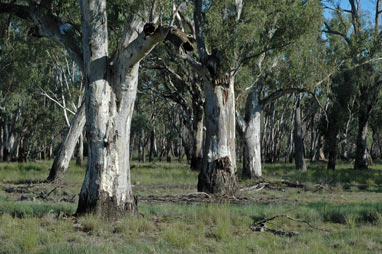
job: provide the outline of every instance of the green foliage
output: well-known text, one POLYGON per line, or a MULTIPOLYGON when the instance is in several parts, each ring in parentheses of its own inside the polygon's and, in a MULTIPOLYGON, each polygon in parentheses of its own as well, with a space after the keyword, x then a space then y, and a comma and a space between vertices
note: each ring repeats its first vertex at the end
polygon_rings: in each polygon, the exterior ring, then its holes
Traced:
POLYGON ((253 1, 245 2, 243 10, 239 21, 237 23, 236 8, 232 1, 226 0, 224 1, 209 1, 205 11, 206 13, 206 42, 211 52, 215 51, 219 52, 220 62, 225 70, 232 63, 239 53, 239 58, 244 58, 252 55, 256 55, 269 50, 276 51, 291 43, 304 34, 317 34, 320 28, 320 22, 322 18, 320 5, 319 1, 295 2, 282 1, 277 2, 269 1, 253 1))
MULTIPOLYGON (((71 60, 66 56, 66 52, 58 49, 57 46, 47 39, 37 38, 26 36, 28 33, 28 27, 16 20, 11 20, 10 33, 1 37, 0 42, 1 51, 0 60, 1 64, 0 87, 0 121, 3 126, 7 126, 9 134, 16 138, 15 142, 21 142, 19 158, 16 158, 13 154, 13 160, 21 160, 36 159, 39 152, 45 147, 51 144, 57 144, 58 141, 56 137, 66 132, 64 119, 62 109, 53 102, 43 96, 41 92, 45 92, 57 100, 63 96, 67 98, 66 104, 76 103, 79 93, 78 80, 68 80, 73 86, 66 89, 58 84, 58 79, 59 73, 58 66, 69 66, 71 60), (73 101, 70 101, 69 94, 73 95, 73 101)), ((62 13, 68 13, 66 7, 62 7, 62 13)))

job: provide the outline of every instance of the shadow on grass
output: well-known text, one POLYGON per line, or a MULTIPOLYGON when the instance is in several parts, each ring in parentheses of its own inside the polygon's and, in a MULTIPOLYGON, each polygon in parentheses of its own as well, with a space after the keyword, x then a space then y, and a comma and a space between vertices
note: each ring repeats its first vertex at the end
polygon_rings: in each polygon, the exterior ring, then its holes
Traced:
POLYGON ((273 176, 280 177, 287 180, 294 181, 298 181, 303 183, 310 182, 320 184, 326 184, 330 185, 343 184, 351 185, 356 187, 360 190, 366 190, 376 192, 382 192, 382 170, 380 169, 356 170, 352 168, 350 164, 339 164, 336 170, 326 170, 326 164, 319 163, 308 164, 308 171, 304 172, 295 170, 294 164, 265 164, 264 169, 264 176, 273 176))
POLYGON ((40 184, 49 183, 45 180, 47 179, 37 179, 33 180, 14 180, 4 181, 4 183, 19 185, 27 184, 30 185, 36 184, 40 184))
POLYGON ((382 223, 382 203, 357 203, 343 204, 339 205, 322 202, 312 203, 306 206, 315 210, 319 213, 322 218, 323 222, 329 222, 343 224, 364 224, 368 223, 373 224, 378 224, 382 223))

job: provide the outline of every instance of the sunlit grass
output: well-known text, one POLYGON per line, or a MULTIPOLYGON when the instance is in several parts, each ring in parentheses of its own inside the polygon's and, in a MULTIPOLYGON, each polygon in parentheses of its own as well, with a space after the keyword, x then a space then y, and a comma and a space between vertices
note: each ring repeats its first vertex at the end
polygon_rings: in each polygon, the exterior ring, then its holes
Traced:
MULTIPOLYGON (((56 201, 49 202, 39 199, 32 201, 23 201, 15 200, 14 193, 5 192, 4 187, 11 185, 17 187, 19 183, 27 183, 46 179, 52 162, 44 162, 19 164, 15 163, 0 163, 0 253, 192 253, 378 253, 382 251, 381 227, 382 223, 382 197, 379 189, 380 164, 367 171, 355 171, 350 164, 339 165, 336 171, 326 171, 326 164, 310 164, 306 173, 296 171, 293 164, 265 164, 264 177, 266 181, 275 182, 284 179, 293 182, 298 181, 310 187, 316 184, 328 185, 326 189, 315 192, 313 187, 306 189, 289 188, 283 191, 266 189, 260 192, 244 193, 248 197, 264 199, 262 201, 245 204, 219 204, 139 203, 139 214, 129 215, 116 221, 106 221, 91 214, 77 219, 69 216, 75 212, 77 203, 57 202, 61 195, 70 196, 78 194, 84 177, 85 167, 78 167, 72 162, 65 179, 65 183, 52 194, 56 201), (316 228, 283 218, 273 221, 267 226, 286 231, 292 230, 301 233, 294 238, 280 237, 270 233, 252 232, 250 226, 253 222, 281 214, 285 214, 308 222, 316 228)), ((138 163, 134 161, 132 165, 132 179, 134 193, 142 196, 149 195, 178 195, 192 192, 196 187, 198 173, 191 171, 185 163, 171 162, 138 163)), ((44 188, 38 184, 37 190, 47 192, 54 189, 54 185, 44 188)), ((256 181, 246 181, 241 184, 252 184, 256 181)))
POLYGON ((0 176, 1 182, 13 182, 17 183, 42 181, 46 179, 47 175, 46 175, 50 168, 52 161, 42 161, 35 163, 0 163, 0 176))

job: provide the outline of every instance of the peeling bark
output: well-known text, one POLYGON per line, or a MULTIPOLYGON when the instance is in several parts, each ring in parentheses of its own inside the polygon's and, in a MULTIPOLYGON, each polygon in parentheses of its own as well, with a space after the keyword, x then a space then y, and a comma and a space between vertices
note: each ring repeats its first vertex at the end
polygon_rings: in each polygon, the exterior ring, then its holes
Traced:
POLYGON ((136 64, 125 78, 126 89, 120 101, 116 101, 116 96, 108 83, 104 81, 89 88, 87 123, 87 131, 89 146, 89 154, 88 165, 83 185, 81 190, 77 214, 93 212, 106 217, 116 217, 128 211, 134 211, 136 208, 136 201, 133 196, 130 179, 129 150, 130 127, 137 87, 139 64, 136 64), (116 103, 120 104, 119 108, 116 103))
POLYGON ((243 119, 239 116, 237 116, 237 121, 240 131, 238 132, 242 133, 244 140, 244 150, 243 167, 243 171, 242 176, 246 179, 255 179, 262 176, 261 155, 261 137, 260 128, 262 107, 259 102, 258 94, 258 90, 254 87, 251 92, 247 98, 245 110, 245 118, 243 119))
POLYGON ((168 35, 177 30, 168 26, 161 26, 150 23, 144 25, 137 15, 130 18, 116 51, 109 60, 108 53, 108 39, 106 9, 106 0, 81 0, 83 29, 85 73, 84 77, 87 85, 86 100, 86 123, 87 137, 89 148, 87 168, 83 185, 80 193, 77 214, 90 213, 95 213, 101 216, 112 218, 117 218, 123 214, 137 209, 137 202, 133 195, 130 176, 130 166, 129 162, 130 152, 129 147, 131 122, 137 90, 138 76, 140 61, 160 42, 166 40, 168 35))
POLYGON ((235 138, 235 109, 234 86, 234 78, 231 78, 228 84, 220 84, 216 85, 212 82, 206 81, 204 85, 206 99, 205 104, 206 130, 206 137, 203 155, 202 169, 199 175, 198 187, 198 191, 202 192, 213 193, 219 195, 233 195, 237 189, 237 174, 236 161, 235 138))

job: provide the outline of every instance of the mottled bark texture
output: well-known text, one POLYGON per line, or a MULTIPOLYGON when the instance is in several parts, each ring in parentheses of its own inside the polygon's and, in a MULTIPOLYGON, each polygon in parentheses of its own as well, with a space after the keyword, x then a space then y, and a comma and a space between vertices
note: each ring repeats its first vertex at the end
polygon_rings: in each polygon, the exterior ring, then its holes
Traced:
POLYGON ((186 51, 191 48, 184 44, 191 43, 183 38, 179 40, 177 29, 167 26, 161 26, 150 23, 144 24, 141 18, 137 15, 133 15, 129 18, 121 40, 111 58, 108 57, 108 32, 107 27, 106 0, 81 0, 83 31, 84 58, 87 89, 86 96, 86 122, 87 138, 89 147, 87 168, 84 182, 80 193, 77 214, 90 213, 95 213, 101 216, 112 218, 117 218, 124 213, 136 210, 136 200, 133 195, 130 176, 129 151, 130 128, 137 88, 139 65, 140 61, 161 41, 168 40, 177 46, 181 47, 186 51))
MULTIPOLYGON (((209 54, 205 44, 203 25, 202 0, 195 0, 194 17, 195 29, 195 33, 200 64, 197 64, 197 69, 203 81, 205 96, 204 112, 206 129, 206 136, 203 153, 202 167, 199 175, 198 190, 219 195, 233 195, 237 189, 237 177, 235 139, 235 105, 234 86, 235 74, 232 70, 231 66, 227 68, 220 65, 219 53, 214 44, 210 45, 213 53, 209 54)), ((242 0, 235 1, 236 13, 236 21, 239 21, 242 8, 242 0)), ((235 63, 230 63, 234 66, 235 63)))
POLYGON ((234 86, 233 77, 226 84, 220 83, 204 82, 205 96, 206 137, 203 155, 202 169, 199 175, 198 187, 198 191, 212 193, 219 195, 230 195, 234 194, 237 188, 237 173, 236 162, 235 139, 235 107, 234 86))
POLYGON ((242 177, 245 179, 255 179, 262 176, 261 155, 261 141, 260 128, 262 107, 259 101, 258 93, 258 89, 253 88, 247 98, 245 109, 245 115, 244 120, 241 116, 237 115, 236 121, 240 135, 242 135, 244 140, 244 151, 243 166, 242 177))

